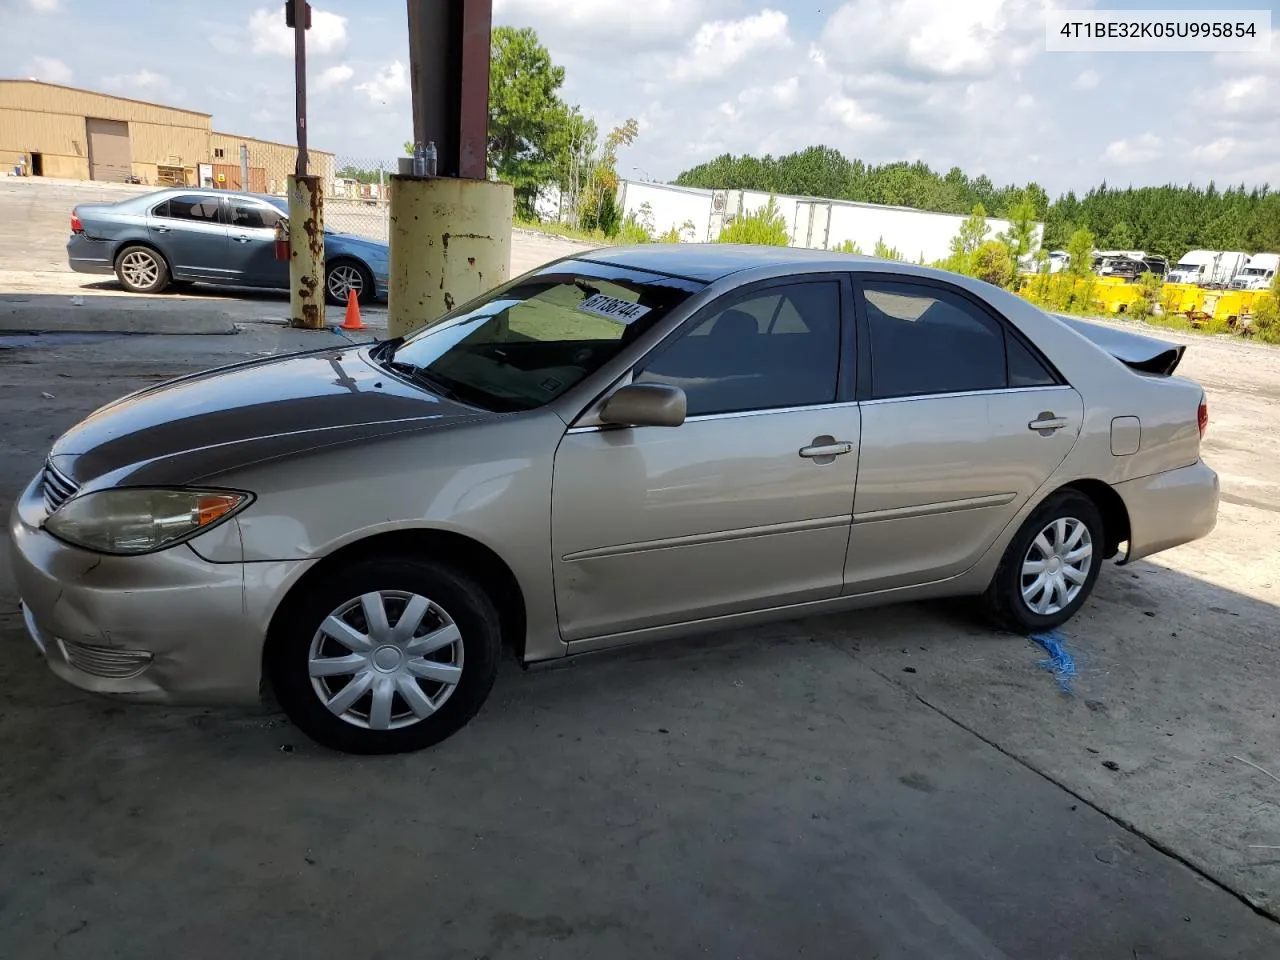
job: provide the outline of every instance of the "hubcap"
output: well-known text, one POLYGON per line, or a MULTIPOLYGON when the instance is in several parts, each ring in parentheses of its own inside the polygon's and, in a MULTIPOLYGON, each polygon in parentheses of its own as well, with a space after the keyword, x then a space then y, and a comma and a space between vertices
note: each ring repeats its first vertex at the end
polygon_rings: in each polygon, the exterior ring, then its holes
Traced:
POLYGON ((145 287, 153 285, 159 277, 159 266, 154 257, 143 251, 134 250, 127 254, 121 261, 121 270, 127 280, 133 285, 139 287, 145 287))
POLYGON ((1031 543, 1021 568, 1021 589, 1023 600, 1032 612, 1042 615, 1056 614, 1072 603, 1078 596, 1086 583, 1092 562, 1092 541, 1088 527, 1076 518, 1058 518, 1045 527, 1031 543))
POLYGON ((314 692, 331 713, 358 727, 383 731, 407 727, 422 721, 440 708, 456 688, 463 671, 463 644, 457 625, 443 608, 423 596, 399 591, 379 591, 348 600, 323 620, 310 645, 308 666, 314 692))
POLYGON ((327 283, 330 293, 337 299, 344 301, 348 298, 349 293, 354 291, 358 299, 362 296, 364 283, 361 271, 352 265, 340 264, 330 271, 327 283))

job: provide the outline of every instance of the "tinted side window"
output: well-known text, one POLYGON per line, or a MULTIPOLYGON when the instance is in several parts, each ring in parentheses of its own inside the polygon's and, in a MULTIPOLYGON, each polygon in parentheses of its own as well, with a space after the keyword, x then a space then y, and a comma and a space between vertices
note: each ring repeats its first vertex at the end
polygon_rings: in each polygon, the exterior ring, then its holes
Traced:
POLYGON ((681 335, 637 372, 636 382, 668 383, 686 390, 689 416, 811 405, 832 402, 836 398, 841 324, 840 285, 834 280, 771 287, 738 299, 725 307, 711 307, 711 315, 681 335))
POLYGON ((963 298, 934 287, 900 282, 868 282, 864 286, 871 349, 872 395, 876 398, 897 397, 1005 388, 1007 384, 1004 333, 999 323, 963 298))
POLYGON ((232 226, 250 229, 257 228, 274 228, 276 224, 285 218, 281 212, 261 205, 236 201, 232 201, 230 205, 232 226))
POLYGON ((200 196, 179 196, 170 199, 168 216, 172 218, 208 222, 220 222, 220 199, 200 196))
POLYGON ((1008 383, 1010 387, 1052 386, 1058 383, 1057 378, 1023 343, 1010 333, 1006 333, 1006 345, 1008 360, 1008 383))
POLYGON ((158 217, 169 217, 169 200, 166 199, 151 210, 151 215, 158 217))

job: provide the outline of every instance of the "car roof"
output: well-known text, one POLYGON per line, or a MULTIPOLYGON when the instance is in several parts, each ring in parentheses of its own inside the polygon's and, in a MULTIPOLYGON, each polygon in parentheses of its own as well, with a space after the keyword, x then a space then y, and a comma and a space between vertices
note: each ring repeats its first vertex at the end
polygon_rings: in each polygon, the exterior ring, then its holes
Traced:
POLYGON ((805 248, 754 245, 677 243, 673 244, 649 244, 627 247, 602 248, 575 255, 575 259, 636 269, 710 283, 732 274, 759 267, 784 267, 797 264, 817 264, 825 262, 848 269, 851 262, 864 261, 868 258, 805 248))

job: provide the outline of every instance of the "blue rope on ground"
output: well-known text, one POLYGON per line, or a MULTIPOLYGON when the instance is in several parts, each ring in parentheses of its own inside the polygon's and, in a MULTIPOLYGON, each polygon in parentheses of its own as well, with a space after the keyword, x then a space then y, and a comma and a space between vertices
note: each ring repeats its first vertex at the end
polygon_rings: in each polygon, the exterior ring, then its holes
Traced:
POLYGON ((1076 665, 1070 653, 1064 648, 1062 635, 1056 630, 1047 633, 1031 634, 1030 639, 1041 646, 1049 655, 1048 659, 1040 660, 1038 665, 1053 673, 1060 688, 1064 693, 1072 694, 1071 681, 1076 675, 1076 665))

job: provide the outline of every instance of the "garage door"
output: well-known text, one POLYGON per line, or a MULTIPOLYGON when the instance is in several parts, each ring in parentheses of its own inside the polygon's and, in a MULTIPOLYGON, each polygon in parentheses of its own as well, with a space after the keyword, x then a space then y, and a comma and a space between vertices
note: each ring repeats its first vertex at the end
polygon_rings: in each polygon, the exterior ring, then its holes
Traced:
POLYGON ((131 156, 127 122, 86 118, 90 179, 117 182, 125 182, 131 175, 131 156))

